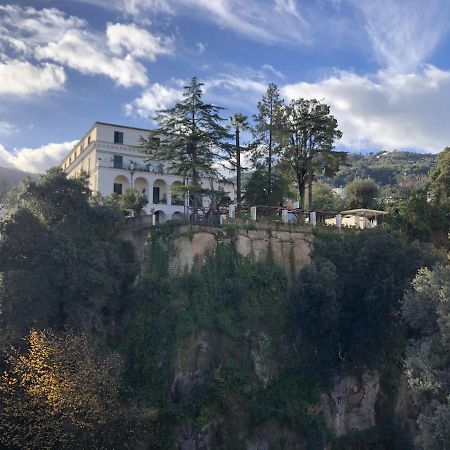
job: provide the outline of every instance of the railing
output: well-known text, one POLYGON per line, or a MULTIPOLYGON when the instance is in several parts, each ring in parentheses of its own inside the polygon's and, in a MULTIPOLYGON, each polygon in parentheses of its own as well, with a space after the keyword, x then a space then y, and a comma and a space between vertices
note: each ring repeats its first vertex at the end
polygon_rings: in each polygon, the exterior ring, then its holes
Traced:
POLYGON ((183 199, 180 199, 172 197, 171 201, 171 205, 176 206, 184 206, 185 202, 183 199))

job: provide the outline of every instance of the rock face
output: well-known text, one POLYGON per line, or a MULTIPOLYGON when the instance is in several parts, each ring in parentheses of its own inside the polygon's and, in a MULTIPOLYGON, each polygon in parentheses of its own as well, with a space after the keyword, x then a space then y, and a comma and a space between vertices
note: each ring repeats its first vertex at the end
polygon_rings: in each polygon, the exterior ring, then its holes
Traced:
MULTIPOLYGON (((235 242, 237 252, 244 257, 253 257, 257 261, 265 260, 271 250, 275 262, 285 269, 286 275, 296 274, 303 266, 311 263, 312 235, 305 233, 283 231, 251 230, 241 230, 229 239, 235 242)), ((206 231, 199 231, 188 237, 182 236, 183 232, 189 231, 189 227, 183 227, 179 230, 181 235, 173 240, 174 251, 172 255, 170 265, 173 275, 180 275, 186 270, 191 270, 194 266, 203 264, 209 254, 213 253, 220 238, 219 230, 212 228, 206 231)))
POLYGON ((376 372, 366 372, 359 378, 352 376, 346 376, 336 380, 332 391, 321 396, 321 408, 328 427, 334 433, 336 437, 340 437, 352 432, 368 429, 376 424, 375 406, 380 386, 379 374, 376 372))

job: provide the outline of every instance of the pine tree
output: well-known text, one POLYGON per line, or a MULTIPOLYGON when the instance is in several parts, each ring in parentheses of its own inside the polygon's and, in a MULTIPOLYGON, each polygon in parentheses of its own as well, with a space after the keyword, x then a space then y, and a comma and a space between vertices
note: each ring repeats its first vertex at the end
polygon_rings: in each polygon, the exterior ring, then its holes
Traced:
POLYGON ((284 106, 284 101, 280 98, 280 94, 277 86, 273 83, 271 83, 262 98, 257 105, 258 113, 253 116, 255 124, 253 131, 255 141, 252 156, 253 164, 258 165, 262 162, 263 167, 267 168, 268 178, 268 191, 270 194, 272 182, 272 172, 273 156, 277 153, 282 137, 282 121, 284 106))
POLYGON ((150 132, 147 139, 142 139, 144 150, 148 155, 150 160, 169 161, 171 165, 170 170, 174 173, 188 179, 191 183, 189 187, 192 198, 192 210, 195 219, 198 214, 198 210, 201 205, 201 177, 215 178, 220 177, 216 163, 224 162, 228 158, 231 147, 229 141, 232 137, 226 126, 222 125, 225 119, 220 114, 224 108, 206 103, 202 99, 203 93, 202 89, 203 83, 198 82, 197 78, 193 77, 190 85, 184 87, 183 99, 171 108, 159 112, 155 119, 159 126, 150 132))

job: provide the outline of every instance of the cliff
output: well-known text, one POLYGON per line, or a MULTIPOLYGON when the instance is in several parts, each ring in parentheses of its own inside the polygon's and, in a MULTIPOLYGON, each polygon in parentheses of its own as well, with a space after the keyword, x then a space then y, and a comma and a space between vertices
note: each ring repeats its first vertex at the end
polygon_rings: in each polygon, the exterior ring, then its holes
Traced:
MULTIPOLYGON (((397 352, 397 347, 380 349, 380 358, 375 358, 370 346, 385 346, 379 340, 375 343, 355 336, 345 345, 350 331, 340 323, 356 324, 345 308, 355 308, 350 292, 333 285, 333 275, 325 275, 323 280, 316 277, 305 291, 313 293, 322 282, 331 283, 326 293, 315 292, 321 316, 311 315, 311 305, 303 309, 299 322, 296 295, 304 296, 300 281, 311 271, 329 265, 322 259, 324 241, 328 247, 325 253, 333 258, 333 245, 345 246, 350 262, 359 258, 348 245, 365 246, 365 252, 383 253, 388 246, 397 255, 397 251, 389 240, 376 234, 349 234, 348 240, 331 233, 324 239, 306 231, 288 230, 262 230, 235 228, 194 228, 169 225, 152 229, 151 234, 132 232, 135 247, 141 252, 142 266, 140 297, 136 299, 130 317, 130 364, 141 384, 137 387, 155 401, 155 406, 167 425, 164 444, 154 444, 153 448, 175 448, 183 450, 243 449, 247 450, 278 449, 403 449, 411 448, 411 438, 414 431, 409 416, 413 416, 400 365, 385 356, 388 351, 397 352), (339 316, 319 302, 328 294, 338 302, 339 316), (357 360, 355 354, 369 352, 357 360), (333 338, 335 329, 342 333, 333 338), (306 326, 313 331, 305 335, 306 326)), ((358 312, 361 334, 374 327, 375 314, 367 310, 364 317, 358 312)), ((347 283, 353 283, 360 278, 357 270, 348 270, 343 259, 340 269, 347 274, 347 283)), ((365 288, 379 281, 367 265, 368 278, 363 284, 365 288)), ((389 259, 385 254, 385 266, 379 270, 391 270, 389 259)), ((371 293, 370 303, 378 302, 371 293)), ((393 278, 393 287, 401 284, 393 278)))

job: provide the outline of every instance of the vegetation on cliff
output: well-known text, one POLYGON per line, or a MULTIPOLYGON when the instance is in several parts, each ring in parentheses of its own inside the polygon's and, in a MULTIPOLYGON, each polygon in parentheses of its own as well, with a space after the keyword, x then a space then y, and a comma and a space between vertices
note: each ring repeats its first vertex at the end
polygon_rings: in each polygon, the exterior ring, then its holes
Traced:
MULTIPOLYGON (((186 448, 246 449, 262 440, 270 449, 293 449, 300 443, 309 450, 323 449, 327 442, 335 449, 408 449, 394 405, 405 361, 411 385, 419 387, 413 398, 421 409, 419 442, 428 450, 449 445, 443 427, 448 413, 445 357, 447 332, 446 301, 440 283, 448 279, 447 269, 432 268, 442 259, 430 247, 391 229, 333 231, 319 228, 314 236, 313 265, 304 269, 290 282, 269 251, 265 262, 239 256, 234 245, 234 228, 225 228, 218 233, 215 253, 196 263, 193 270, 175 278, 171 274, 176 223, 153 228, 148 240, 145 263, 138 277, 131 245, 119 237, 123 223, 118 207, 92 202, 84 179, 68 179, 60 171, 51 171, 39 182, 27 182, 5 220, 0 223, 0 294, 2 350, 6 351, 0 388, 1 445, 7 448, 186 448), (336 437, 324 411, 327 396, 344 377, 360 378, 369 371, 379 373, 381 393, 372 407, 373 427, 349 428, 346 437, 336 437), (423 267, 410 293, 402 299, 417 271, 423 267)), ((431 186, 441 197, 446 178, 440 172, 431 186)))

